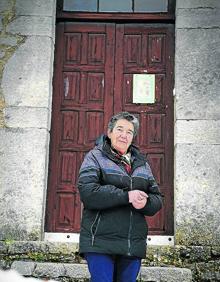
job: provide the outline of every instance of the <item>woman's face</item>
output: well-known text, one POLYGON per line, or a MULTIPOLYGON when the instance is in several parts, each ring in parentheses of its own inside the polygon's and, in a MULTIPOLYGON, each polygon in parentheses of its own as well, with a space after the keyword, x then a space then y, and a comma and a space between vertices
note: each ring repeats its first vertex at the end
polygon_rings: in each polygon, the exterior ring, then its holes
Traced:
POLYGON ((132 142, 134 135, 134 127, 132 123, 124 119, 121 119, 117 121, 112 131, 108 130, 108 137, 109 137, 111 141, 111 145, 118 151, 122 154, 125 154, 127 151, 129 147, 132 142))

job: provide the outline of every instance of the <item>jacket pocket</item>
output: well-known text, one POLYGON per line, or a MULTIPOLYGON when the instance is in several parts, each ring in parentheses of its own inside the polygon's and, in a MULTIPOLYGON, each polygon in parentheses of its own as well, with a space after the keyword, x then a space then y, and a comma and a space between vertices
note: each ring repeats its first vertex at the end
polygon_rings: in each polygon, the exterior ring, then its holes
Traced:
POLYGON ((134 217, 133 234, 134 238, 139 239, 144 239, 146 240, 148 232, 148 226, 145 217, 141 214, 137 212, 134 213, 134 217))
POLYGON ((97 232, 101 217, 101 215, 100 211, 98 212, 97 213, 94 220, 91 225, 90 230, 92 238, 92 247, 94 244, 95 236, 97 232))

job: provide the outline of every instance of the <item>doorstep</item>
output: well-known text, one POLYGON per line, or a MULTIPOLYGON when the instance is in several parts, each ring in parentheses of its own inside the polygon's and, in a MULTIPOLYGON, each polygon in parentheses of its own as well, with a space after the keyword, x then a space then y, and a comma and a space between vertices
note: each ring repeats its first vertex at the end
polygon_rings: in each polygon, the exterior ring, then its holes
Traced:
MULTIPOLYGON (((53 279, 59 281, 65 280, 66 281, 78 281, 85 281, 85 282, 89 280, 89 274, 86 263, 61 263, 43 262, 21 261, 14 261, 11 266, 11 269, 14 269, 22 275, 28 277, 35 277, 43 279, 53 279)), ((186 268, 170 267, 150 267, 142 266, 139 276, 139 281, 144 282, 192 282, 192 275, 191 270, 186 268)))

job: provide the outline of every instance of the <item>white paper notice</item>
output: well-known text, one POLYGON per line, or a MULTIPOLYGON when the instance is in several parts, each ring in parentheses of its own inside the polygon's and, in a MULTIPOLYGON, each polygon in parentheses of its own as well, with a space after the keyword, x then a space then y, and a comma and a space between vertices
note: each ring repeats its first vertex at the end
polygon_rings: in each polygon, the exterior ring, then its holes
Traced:
POLYGON ((155 103, 155 74, 133 74, 133 103, 155 103))

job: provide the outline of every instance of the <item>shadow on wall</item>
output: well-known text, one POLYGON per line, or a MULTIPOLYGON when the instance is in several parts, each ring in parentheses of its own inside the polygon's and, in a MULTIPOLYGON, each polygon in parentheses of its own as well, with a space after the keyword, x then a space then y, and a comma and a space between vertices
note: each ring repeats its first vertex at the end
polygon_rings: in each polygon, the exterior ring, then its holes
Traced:
MULTIPOLYGON (((44 280, 42 280, 33 278, 26 278, 22 276, 17 272, 14 270, 8 270, 4 271, 0 270, 0 282, 40 282, 44 280)), ((47 280, 46 281, 51 282, 55 282, 57 281, 51 280, 47 280)))

